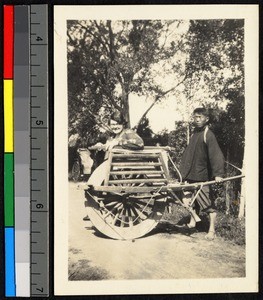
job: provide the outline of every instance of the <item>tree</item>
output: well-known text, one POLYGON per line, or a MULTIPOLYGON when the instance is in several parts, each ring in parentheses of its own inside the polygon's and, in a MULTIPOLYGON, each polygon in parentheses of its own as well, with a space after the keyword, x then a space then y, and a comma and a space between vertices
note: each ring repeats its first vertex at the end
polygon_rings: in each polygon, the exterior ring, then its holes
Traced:
MULTIPOLYGON (((240 135, 243 134, 242 129, 244 126, 244 36, 244 20, 191 20, 188 33, 188 45, 189 53, 186 65, 186 71, 191 75, 184 81, 186 99, 187 99, 188 116, 197 103, 217 109, 224 108, 230 120, 234 115, 243 119, 243 124, 240 128, 240 135), (231 109, 232 105, 235 109, 231 109), (235 111, 236 107, 239 110, 235 111)), ((221 122, 227 127, 229 122, 225 123, 221 122)), ((242 125, 239 122, 238 126, 242 125)))
POLYGON ((130 125, 129 106, 129 94, 134 93, 141 95, 146 95, 153 100, 149 108, 139 121, 138 126, 143 121, 151 107, 157 103, 166 95, 172 91, 183 82, 186 76, 182 60, 174 60, 174 55, 183 52, 184 34, 178 30, 182 21, 139 20, 125 21, 81 21, 69 20, 68 25, 68 78, 69 100, 69 123, 73 125, 76 120, 84 121, 89 126, 96 123, 102 124, 101 120, 94 120, 94 116, 108 115, 112 109, 117 109, 123 113, 129 126, 130 125), (155 80, 160 74, 160 69, 162 74, 177 71, 176 79, 170 87, 166 89, 155 80))

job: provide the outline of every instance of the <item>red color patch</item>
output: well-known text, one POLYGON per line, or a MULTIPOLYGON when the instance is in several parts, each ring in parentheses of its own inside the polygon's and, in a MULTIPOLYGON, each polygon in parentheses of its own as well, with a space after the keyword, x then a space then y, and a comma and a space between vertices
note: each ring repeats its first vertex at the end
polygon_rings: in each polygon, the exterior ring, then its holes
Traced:
POLYGON ((3 26, 4 34, 3 32, 4 40, 4 69, 4 73, 3 75, 4 79, 13 79, 13 73, 14 53, 14 6, 12 5, 5 5, 4 8, 4 28, 3 26))

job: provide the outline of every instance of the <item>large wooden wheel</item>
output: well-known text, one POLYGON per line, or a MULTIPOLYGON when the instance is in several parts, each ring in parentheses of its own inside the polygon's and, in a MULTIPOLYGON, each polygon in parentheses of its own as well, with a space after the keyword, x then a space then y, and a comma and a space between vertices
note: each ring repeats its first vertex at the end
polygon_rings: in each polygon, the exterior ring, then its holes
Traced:
POLYGON ((166 201, 166 193, 162 193, 162 187, 167 181, 167 170, 162 159, 160 150, 153 154, 151 151, 123 151, 114 149, 109 158, 109 160, 102 165, 92 174, 88 184, 92 183, 91 189, 86 190, 86 205, 88 214, 93 225, 103 234, 114 239, 121 239, 125 240, 138 238, 147 234, 158 224, 164 212, 166 201))

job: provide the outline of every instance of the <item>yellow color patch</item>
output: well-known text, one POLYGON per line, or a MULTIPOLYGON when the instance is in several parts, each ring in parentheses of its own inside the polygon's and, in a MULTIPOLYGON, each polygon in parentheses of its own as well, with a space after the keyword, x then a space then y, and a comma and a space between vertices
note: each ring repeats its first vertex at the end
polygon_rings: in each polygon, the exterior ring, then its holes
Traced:
POLYGON ((13 80, 4 80, 4 152, 13 152, 14 150, 14 119, 13 98, 13 80))

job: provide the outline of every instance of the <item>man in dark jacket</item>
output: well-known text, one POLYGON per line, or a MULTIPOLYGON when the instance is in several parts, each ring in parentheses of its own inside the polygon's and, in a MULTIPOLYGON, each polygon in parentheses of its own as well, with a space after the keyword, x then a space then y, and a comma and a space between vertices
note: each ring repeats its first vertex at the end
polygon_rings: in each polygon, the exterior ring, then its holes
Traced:
MULTIPOLYGON (((194 110, 193 114, 195 129, 188 146, 184 151, 180 168, 183 180, 190 183, 195 182, 199 182, 211 180, 218 182, 222 181, 222 178, 224 174, 224 157, 217 142, 216 138, 212 131, 208 127, 209 116, 208 111, 204 108, 198 108, 194 110)), ((210 186, 204 186, 196 198, 197 205, 199 209, 209 214, 210 225, 209 226, 209 230, 206 236, 206 239, 213 240, 215 236, 215 230, 216 212, 213 199, 211 193, 210 186)), ((189 224, 187 224, 187 228, 194 228, 197 222, 192 214, 189 224)), ((183 199, 186 205, 190 203, 192 196, 188 191, 183 199)))

